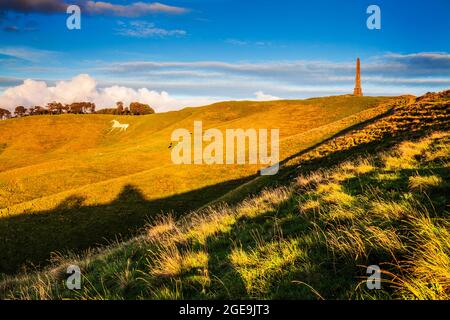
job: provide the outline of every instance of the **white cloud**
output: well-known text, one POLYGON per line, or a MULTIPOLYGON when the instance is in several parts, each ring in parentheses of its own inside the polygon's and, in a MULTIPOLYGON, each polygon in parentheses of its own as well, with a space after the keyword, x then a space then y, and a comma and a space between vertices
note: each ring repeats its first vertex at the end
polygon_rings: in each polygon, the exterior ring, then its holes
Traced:
POLYGON ((281 98, 277 97, 272 95, 266 94, 265 93, 261 91, 256 91, 258 92, 255 92, 256 99, 259 101, 266 101, 277 100, 281 100, 281 98))
POLYGON ((225 40, 225 43, 236 46, 246 46, 248 45, 262 47, 272 46, 272 43, 267 41, 249 41, 245 40, 235 39, 231 38, 233 39, 229 39, 225 40))
POLYGON ((229 39, 225 40, 225 43, 238 46, 244 46, 248 44, 248 42, 246 41, 241 40, 237 39, 229 39))
POLYGON ((46 82, 27 79, 20 85, 6 89, 0 96, 0 106, 12 109, 17 105, 32 106, 39 105, 43 106, 52 101, 56 101, 64 103, 70 103, 80 101, 90 101, 96 104, 98 109, 108 107, 114 107, 117 101, 122 101, 127 105, 133 101, 137 101, 149 104, 158 112, 173 110, 188 106, 198 106, 216 102, 216 100, 208 97, 182 98, 177 98, 170 96, 167 92, 163 91, 159 92, 145 88, 135 89, 117 85, 104 88, 99 88, 95 79, 86 74, 81 74, 68 81, 59 81, 53 86, 48 86, 46 82))
POLYGON ((161 28, 156 27, 155 24, 142 21, 133 21, 129 23, 119 22, 120 28, 117 29, 117 34, 125 36, 141 38, 163 38, 167 37, 176 36, 181 37, 186 35, 188 33, 184 30, 175 29, 173 30, 169 30, 161 28))

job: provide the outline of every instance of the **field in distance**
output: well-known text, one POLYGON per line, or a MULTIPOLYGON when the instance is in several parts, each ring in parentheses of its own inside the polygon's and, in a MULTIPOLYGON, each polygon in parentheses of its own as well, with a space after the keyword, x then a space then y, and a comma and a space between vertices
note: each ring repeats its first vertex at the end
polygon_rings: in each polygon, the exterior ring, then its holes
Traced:
POLYGON ((194 121, 203 120, 203 129, 280 128, 280 159, 288 158, 352 126, 386 112, 393 98, 337 96, 292 101, 251 102, 247 101, 218 103, 213 105, 145 116, 80 115, 34 116, 0 122, 0 273, 14 273, 25 263, 41 264, 47 262, 52 252, 84 249, 120 236, 127 238, 154 216, 171 210, 175 215, 195 209, 207 204, 255 177, 259 166, 219 165, 174 165, 171 160, 170 137, 174 129, 181 128, 192 130, 194 121), (131 124, 126 132, 109 132, 112 119, 131 124))

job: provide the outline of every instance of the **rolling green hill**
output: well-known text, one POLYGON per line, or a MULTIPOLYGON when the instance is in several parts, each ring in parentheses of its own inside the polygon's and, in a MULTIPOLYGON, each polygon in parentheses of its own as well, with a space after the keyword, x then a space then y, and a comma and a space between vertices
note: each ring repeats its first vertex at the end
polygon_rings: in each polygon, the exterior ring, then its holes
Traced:
POLYGON ((228 128, 280 128, 280 157, 284 159, 318 143, 342 130, 383 113, 392 107, 393 98, 339 96, 293 101, 254 102, 248 101, 218 103, 213 105, 145 116, 79 115, 37 116, 0 121, 0 142, 3 146, 0 155, 0 272, 17 272, 20 266, 45 264, 54 252, 85 249, 120 237, 127 238, 132 235, 149 220, 163 212, 172 212, 176 215, 201 207, 254 178, 259 168, 255 165, 175 165, 171 162, 169 145, 171 132, 178 127, 192 130, 194 120, 202 120, 204 129, 217 128, 223 131, 228 128), (126 132, 110 131, 112 118, 131 125, 126 132))
POLYGON ((330 124, 334 129, 346 123, 338 135, 323 126, 311 130, 322 133, 321 142, 293 153, 284 160, 279 174, 272 177, 254 177, 226 194, 214 204, 184 215, 168 214, 159 215, 136 237, 126 241, 117 241, 104 248, 92 249, 86 253, 55 256, 52 265, 41 271, 24 272, 15 276, 6 276, 0 283, 0 297, 16 299, 59 299, 63 298, 88 299, 197 299, 237 298, 250 299, 448 299, 450 295, 450 272, 449 167, 450 91, 416 98, 408 97, 397 98, 379 106, 387 113, 370 109, 372 117, 356 116, 355 121, 342 119, 330 124), (66 267, 71 264, 79 265, 82 271, 82 290, 70 291, 65 287, 66 267), (365 287, 366 267, 374 264, 382 267, 382 290, 370 290, 365 287), (244 200, 237 199, 247 194, 244 200))

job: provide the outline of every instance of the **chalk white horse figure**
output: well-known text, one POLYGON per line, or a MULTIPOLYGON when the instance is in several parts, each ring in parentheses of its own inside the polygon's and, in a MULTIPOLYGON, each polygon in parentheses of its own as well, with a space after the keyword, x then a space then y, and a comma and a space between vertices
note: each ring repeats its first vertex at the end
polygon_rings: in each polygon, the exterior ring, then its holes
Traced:
POLYGON ((120 131, 126 131, 129 126, 129 124, 121 124, 119 121, 115 120, 110 121, 113 123, 112 127, 110 131, 110 132, 114 130, 116 128, 120 129, 120 131))

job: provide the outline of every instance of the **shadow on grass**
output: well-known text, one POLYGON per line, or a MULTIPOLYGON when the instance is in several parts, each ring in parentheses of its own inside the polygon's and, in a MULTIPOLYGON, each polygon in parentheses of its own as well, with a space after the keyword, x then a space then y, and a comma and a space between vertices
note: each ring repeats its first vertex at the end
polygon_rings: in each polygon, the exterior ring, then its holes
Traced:
POLYGON ((68 197, 52 210, 23 214, 12 216, 0 217, 0 273, 15 273, 21 271, 21 267, 39 267, 48 263, 52 252, 79 251, 97 245, 104 245, 115 239, 126 239, 136 234, 143 225, 153 217, 164 212, 172 212, 177 216, 196 209, 206 204, 214 198, 223 194, 252 178, 251 177, 229 181, 161 199, 147 200, 139 190, 131 185, 125 186, 115 200, 107 204, 95 205, 85 205, 83 197, 72 195, 68 197))
MULTIPOLYGON (((316 228, 318 221, 299 212, 295 194, 273 211, 260 212, 256 217, 240 217, 228 231, 208 237, 205 244, 191 243, 189 247, 195 250, 208 250, 208 262, 207 269, 212 283, 205 292, 200 282, 195 283, 191 274, 184 274, 180 276, 179 282, 184 284, 182 296, 191 299, 318 299, 349 299, 354 293, 354 286, 360 281, 358 276, 364 277, 365 269, 358 267, 357 261, 339 255, 333 256, 327 247, 325 238, 316 232, 316 228), (233 252, 238 249, 242 251, 253 259, 249 265, 240 265, 232 261, 233 252), (294 257, 286 258, 282 246, 293 240, 300 253, 294 257), (270 246, 276 248, 272 252, 270 246), (255 251, 258 256, 254 257, 255 251)), ((381 256, 386 256, 390 253, 386 251, 377 253, 381 256)), ((322 230, 326 230, 327 226, 321 225, 322 230)), ((184 250, 181 245, 180 251, 184 250)))
MULTIPOLYGON (((366 294, 364 286, 356 293, 355 288, 367 276, 365 266, 374 264, 378 265, 392 260, 393 256, 403 258, 405 253, 400 249, 371 245, 367 250, 367 256, 354 257, 343 249, 334 248, 332 252, 326 242, 326 232, 344 224, 342 220, 324 220, 320 212, 310 213, 300 212, 298 206, 298 194, 293 193, 275 209, 259 213, 254 217, 241 217, 226 231, 207 238, 206 243, 188 243, 188 250, 207 250, 208 256, 207 269, 212 283, 205 291, 200 282, 194 283, 192 273, 181 275, 179 280, 183 285, 183 296, 192 299, 212 298, 217 299, 305 299, 353 299, 357 296, 366 294), (301 254, 278 265, 277 261, 282 260, 287 253, 282 250, 272 252, 266 248, 272 245, 287 244, 294 240, 301 254), (241 265, 232 259, 234 250, 239 250, 245 254, 241 265), (251 263, 247 261, 250 256, 251 263)), ((397 171, 398 178, 382 185, 376 177, 377 172, 368 172, 342 181, 345 191, 354 196, 360 195, 362 191, 366 191, 379 187, 394 200, 408 192, 413 192, 414 198, 436 216, 444 213, 447 205, 448 184, 444 183, 440 186, 433 187, 425 193, 418 190, 410 191, 407 178, 417 175, 427 176, 431 174, 440 176, 445 182, 449 174, 448 168, 442 167, 407 169, 397 171)), ((368 296, 389 297, 390 288, 386 286, 383 290, 368 296)), ((391 226, 382 221, 378 223, 380 228, 388 230, 391 226)), ((408 230, 407 225, 400 227, 403 222, 399 220, 395 229, 408 230)), ((390 270, 391 265, 383 265, 391 271, 395 271, 394 267, 390 270)), ((179 251, 185 250, 184 245, 179 245, 179 251)), ((372 223, 378 221, 374 216, 372 223)))

